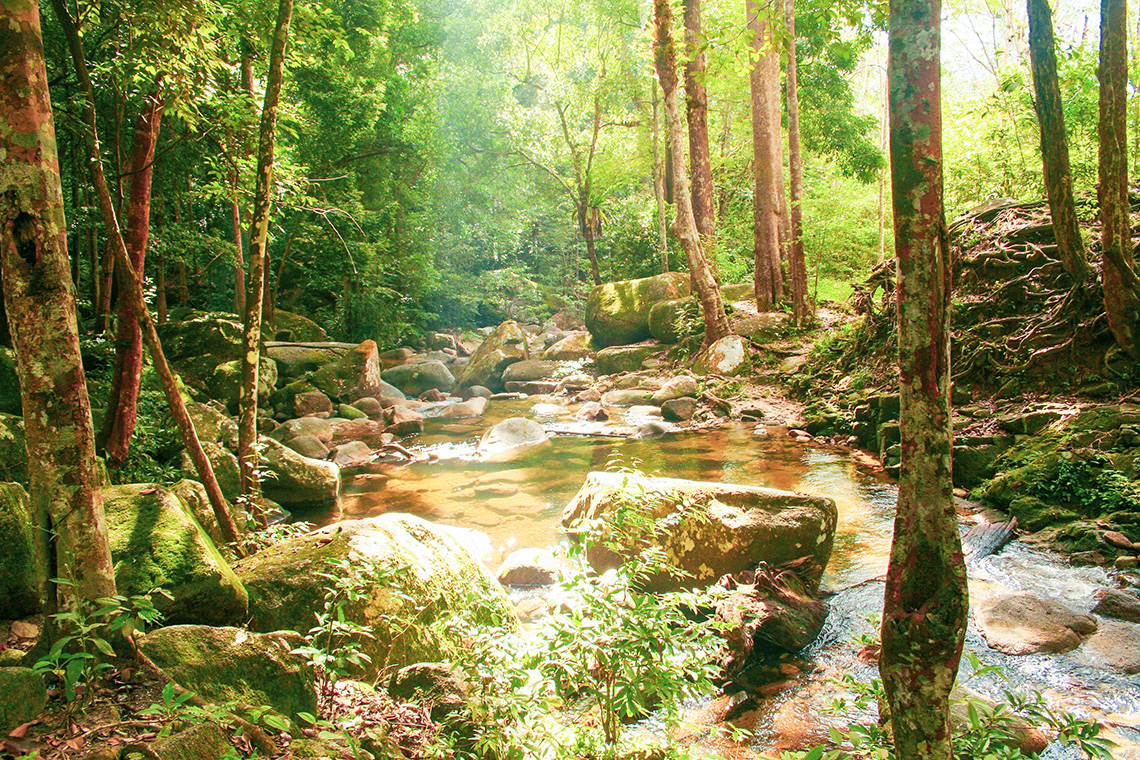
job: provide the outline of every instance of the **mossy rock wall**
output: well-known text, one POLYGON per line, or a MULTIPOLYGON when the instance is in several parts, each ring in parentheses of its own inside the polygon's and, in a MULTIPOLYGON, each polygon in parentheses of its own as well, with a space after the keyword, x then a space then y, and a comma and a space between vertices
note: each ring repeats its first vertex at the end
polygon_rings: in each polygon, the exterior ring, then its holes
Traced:
POLYGON ((0 483, 0 547, 0 618, 7 619, 21 618, 42 611, 41 591, 47 578, 46 542, 37 540, 37 534, 27 494, 21 485, 13 483, 0 483))

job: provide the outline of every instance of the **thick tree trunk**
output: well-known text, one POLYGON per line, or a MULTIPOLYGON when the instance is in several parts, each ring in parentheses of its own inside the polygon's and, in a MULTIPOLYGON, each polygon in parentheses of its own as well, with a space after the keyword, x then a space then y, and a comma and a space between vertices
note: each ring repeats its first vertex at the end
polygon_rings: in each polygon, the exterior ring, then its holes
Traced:
POLYGON ((205 488, 214 514, 226 541, 236 544, 238 533, 209 461, 201 445, 185 405, 177 379, 165 359, 153 320, 146 306, 139 273, 135 272, 127 251, 101 161, 96 120, 94 92, 77 28, 62 0, 53 0, 52 4, 65 36, 84 98, 83 118, 86 129, 86 145, 93 186, 110 245, 114 253, 117 267, 124 270, 121 297, 133 305, 135 316, 142 328, 144 341, 150 353, 154 367, 160 378, 167 402, 199 478, 205 488))
POLYGON ((948 244, 943 203, 940 95, 940 5, 938 0, 892 0, 890 5, 888 70, 891 132, 892 191, 898 276, 899 349, 902 457, 896 518, 884 599, 881 672, 890 707, 897 756, 902 760, 951 760, 953 754, 948 716, 949 699, 961 654, 968 611, 966 576, 952 497, 952 435, 949 399, 950 369, 949 312, 951 289, 951 252, 948 244))
POLYGON ((778 100, 779 61, 765 9, 760 6, 758 0, 748 0, 748 27, 754 36, 750 44, 758 56, 750 73, 753 146, 754 197, 754 288, 759 311, 771 311, 779 301, 782 287, 782 270, 780 264, 780 198, 782 191, 780 180, 782 169, 778 164, 779 158, 773 148, 779 141, 780 125, 778 120, 773 123, 772 100, 778 100))
POLYGON ((684 138, 677 93, 676 56, 672 34, 673 17, 669 0, 654 0, 654 61, 664 100, 668 140, 670 145, 675 189, 676 216, 674 230, 686 254, 693 290, 697 293, 701 304, 705 327, 703 348, 731 333, 718 285, 705 256, 695 222, 690 199, 685 161, 684 138))
POLYGON ((1040 129, 1044 181, 1050 207, 1054 231, 1062 264, 1075 285, 1080 286, 1086 281, 1090 273, 1075 208, 1062 100, 1059 86, 1051 14, 1048 0, 1028 0, 1029 50, 1036 97, 1035 103, 1040 129))
MULTIPOLYGON (((688 126, 692 207, 698 232, 707 254, 715 232, 714 200, 707 120, 707 96, 704 80, 706 68, 705 55, 702 48, 703 41, 700 0, 684 0, 685 39, 689 54, 685 69, 686 112, 688 126)), ((710 258, 710 265, 715 270, 715 262, 710 258)))
POLYGON ((253 212, 250 225, 250 247, 249 251, 241 385, 239 399, 240 412, 238 453, 241 481, 241 492, 256 519, 264 525, 265 517, 261 505, 260 483, 257 472, 258 454, 256 446, 260 349, 268 228, 272 197, 275 140, 278 104, 283 75, 284 58, 292 12, 292 0, 280 0, 277 21, 270 55, 268 76, 259 134, 258 164, 253 212))
POLYGON ((1106 314, 1117 345, 1134 358, 1139 356, 1135 331, 1140 325, 1140 290, 1136 286, 1136 274, 1133 256, 1127 180, 1127 137, 1126 118, 1128 82, 1126 0, 1101 0, 1099 84, 1099 174, 1098 197, 1101 215, 1102 275, 1106 314))
MULTIPOLYGON (((143 357, 142 332, 128 298, 121 298, 116 333, 115 364, 112 385, 99 438, 109 469, 117 469, 125 462, 137 420, 137 403, 140 386, 143 357)), ((149 231, 153 164, 164 105, 164 97, 159 84, 154 93, 147 96, 135 130, 130 169, 131 183, 128 205, 128 224, 125 242, 135 272, 143 272, 149 231)))
POLYGON ((809 309, 807 295, 806 263, 804 258, 802 212, 803 188, 803 170, 800 137, 798 89, 794 0, 785 0, 785 20, 787 31, 787 47, 788 61, 786 71, 790 189, 791 195, 788 253, 794 319, 797 326, 802 326, 809 320, 809 309))
POLYGON ((102 500, 91 416, 79 345, 74 288, 69 274, 62 192, 38 9, 36 0, 0 0, 0 124, 0 153, 6 157, 0 164, 0 257, 4 302, 15 347, 23 408, 28 462, 29 494, 40 537, 54 540, 54 566, 50 572, 71 582, 66 594, 90 602, 116 593, 102 500))

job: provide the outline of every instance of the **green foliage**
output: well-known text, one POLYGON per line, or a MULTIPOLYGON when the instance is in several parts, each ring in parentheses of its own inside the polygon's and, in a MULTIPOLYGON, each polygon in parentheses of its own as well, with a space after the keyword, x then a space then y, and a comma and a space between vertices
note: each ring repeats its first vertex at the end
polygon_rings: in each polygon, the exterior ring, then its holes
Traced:
MULTIPOLYGON (((1054 741, 1072 745, 1091 760, 1111 760, 1114 743, 1101 735, 1097 722, 1056 711, 1049 707, 1040 693, 1024 695, 1005 691, 1005 702, 993 705, 967 690, 957 702, 964 708, 965 720, 953 738, 954 757, 958 760, 1019 760, 1037 755, 1024 755, 1017 746, 1019 733, 1029 726, 1039 726, 1051 733, 1054 741)), ((829 729, 833 747, 816 747, 808 751, 781 753, 781 760, 894 760, 895 754, 890 732, 883 723, 855 723, 845 730, 834 728, 829 729)), ((834 698, 829 712, 849 716, 853 712, 877 714, 886 703, 886 694, 881 680, 862 681, 849 674, 844 674, 835 682, 848 696, 834 698)), ((971 679, 993 674, 1005 678, 1004 674, 996 666, 983 666, 974 654, 966 653, 966 658, 971 667, 971 679)))
MULTIPOLYGON (((153 606, 150 594, 126 597, 119 595, 93 601, 80 599, 73 609, 53 614, 52 618, 58 627, 58 635, 48 652, 32 666, 39 673, 52 676, 60 684, 67 702, 82 705, 94 695, 93 682, 112 667, 111 661, 117 656, 110 641, 117 635, 123 635, 158 623, 162 616, 153 606)), ((65 579, 55 578, 53 583, 66 587, 74 585, 65 579)))

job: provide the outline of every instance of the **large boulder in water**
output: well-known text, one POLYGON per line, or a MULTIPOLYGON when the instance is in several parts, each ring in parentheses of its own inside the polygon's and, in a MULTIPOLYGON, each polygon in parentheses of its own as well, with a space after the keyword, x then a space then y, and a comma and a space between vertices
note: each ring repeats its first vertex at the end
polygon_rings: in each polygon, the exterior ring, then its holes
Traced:
POLYGON ((549 436, 543 427, 533 420, 527 418, 515 417, 503 421, 488 430, 481 439, 477 447, 477 453, 484 459, 492 461, 506 461, 517 458, 549 442, 549 436))
POLYGON ((141 637, 138 642, 140 650, 177 684, 213 703, 237 702, 252 706, 268 706, 278 713, 295 720, 301 711, 316 715, 317 703, 313 670, 301 656, 291 652, 306 643, 298 634, 289 632, 253 633, 239 628, 192 625, 177 625, 157 629, 141 637))
POLYGON ((507 366, 516 362, 529 359, 527 336, 517 322, 509 320, 499 325, 485 340, 474 353, 468 362, 460 371, 456 379, 459 387, 468 387, 476 385, 486 386, 494 391, 503 390, 502 375, 507 366))
POLYGON ((679 299, 688 295, 690 291, 689 277, 685 273, 671 272, 651 277, 603 284, 594 288, 588 297, 585 310, 585 323, 595 342, 602 347, 634 343, 651 337, 649 326, 649 312, 653 305, 662 301, 679 299))
POLYGON ((266 631, 281 629, 308 631, 314 624, 314 612, 321 609, 329 581, 321 575, 334 571, 330 563, 337 562, 362 571, 370 565, 375 568, 360 600, 346 605, 346 618, 371 627, 374 637, 360 642, 372 661, 365 674, 371 678, 386 668, 435 661, 460 654, 464 649, 463 634, 473 625, 494 623, 513 629, 518 623, 506 593, 486 568, 444 530, 412 515, 389 513, 373 518, 340 522, 275 545, 238 563, 237 570, 251 594, 251 629, 266 631), (443 625, 448 619, 461 623, 456 626, 443 625))
POLYGON ((13 483, 0 483, 0 536, 5 537, 0 543, 0 618, 20 618, 40 612, 42 608, 41 590, 48 576, 47 543, 38 539, 27 494, 20 485, 13 483))
POLYGON ((220 625, 241 623, 246 615, 247 598, 245 590, 229 565, 194 518, 191 509, 170 490, 154 483, 104 487, 103 496, 117 589, 123 595, 144 594, 157 587, 169 593, 173 599, 155 598, 155 605, 170 623, 196 623, 220 625))
POLYGON ((383 371, 382 379, 408 396, 417 397, 426 391, 436 389, 444 393, 450 393, 455 386, 455 379, 449 369, 441 361, 422 361, 395 366, 383 371))
MULTIPOLYGON (((772 567, 793 564, 813 592, 831 555, 837 516, 836 505, 831 499, 757 487, 666 478, 655 478, 629 473, 590 472, 583 486, 563 511, 562 524, 569 528, 600 520, 619 508, 633 503, 658 522, 655 541, 664 549, 669 560, 684 572, 682 577, 655 576, 651 584, 656 591, 706 586, 724 575, 754 570, 762 561, 772 567)), ((586 554, 592 566, 600 572, 622 563, 621 555, 603 546, 604 541, 594 541, 586 554)))
POLYGON ((1094 633, 1098 626, 1096 619, 1090 615, 1079 613, 1056 601, 1044 599, 1028 594, 1007 594, 985 598, 975 606, 974 616, 978 626, 990 647, 1009 655, 1025 655, 1043 652, 1060 653, 1067 652, 1079 647, 1085 637, 1094 633))
POLYGON ((335 463, 306 457, 274 439, 262 436, 259 440, 269 474, 263 481, 263 489, 267 497, 287 508, 322 508, 334 505, 338 502, 340 487, 340 469, 335 463))

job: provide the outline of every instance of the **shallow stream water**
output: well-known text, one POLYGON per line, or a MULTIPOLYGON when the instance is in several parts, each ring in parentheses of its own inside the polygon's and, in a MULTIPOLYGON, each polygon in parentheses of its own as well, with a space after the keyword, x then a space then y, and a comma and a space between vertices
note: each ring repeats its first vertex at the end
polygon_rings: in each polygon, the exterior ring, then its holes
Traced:
MULTIPOLYGON (((460 424, 429 418, 439 407, 421 409, 429 416, 424 433, 401 442, 417 453, 430 455, 431 461, 373 465, 346 478, 343 518, 400 511, 416 514, 432 521, 474 531, 461 533, 469 548, 494 570, 505 555, 518 548, 553 546, 564 540, 559 521, 563 507, 579 489, 588 472, 614 466, 635 467, 646 474, 763 486, 834 498, 839 514, 833 554, 822 584, 831 608, 827 624, 817 642, 798 657, 783 663, 787 677, 748 702, 745 723, 755 734, 757 747, 790 746, 814 737, 826 738, 826 725, 844 725, 852 716, 827 718, 825 709, 837 693, 831 679, 844 672, 866 681, 878 672, 858 659, 860 635, 873 636, 881 606, 896 496, 895 484, 855 454, 795 442, 784 429, 738 423, 703 431, 676 430, 647 440, 612 435, 633 432, 647 417, 615 418, 604 424, 575 421, 575 408, 536 398, 490 402, 486 417, 460 424), (485 462, 474 455, 479 436, 496 422, 511 416, 529 416, 557 434, 549 444, 513 462, 485 462)), ((1114 724, 1116 733, 1130 744, 1140 738, 1140 676, 1125 676, 1104 668, 1080 649, 1065 655, 1005 656, 991 649, 971 623, 966 646, 986 665, 999 665, 1004 675, 970 679, 967 685, 987 696, 1000 699, 1003 689, 1042 691, 1052 705, 1114 724)), ((1092 608, 1095 589, 1114 585, 1103 569, 1073 567, 1056 557, 1015 541, 998 553, 969 565, 972 597, 1008 588, 1058 600, 1083 613, 1092 608)), ((1056 745, 1046 753, 1049 758, 1080 757, 1056 745)), ((1118 758, 1140 758, 1140 752, 1122 746, 1118 758)), ((964 664, 959 680, 966 681, 971 668, 964 664)))

